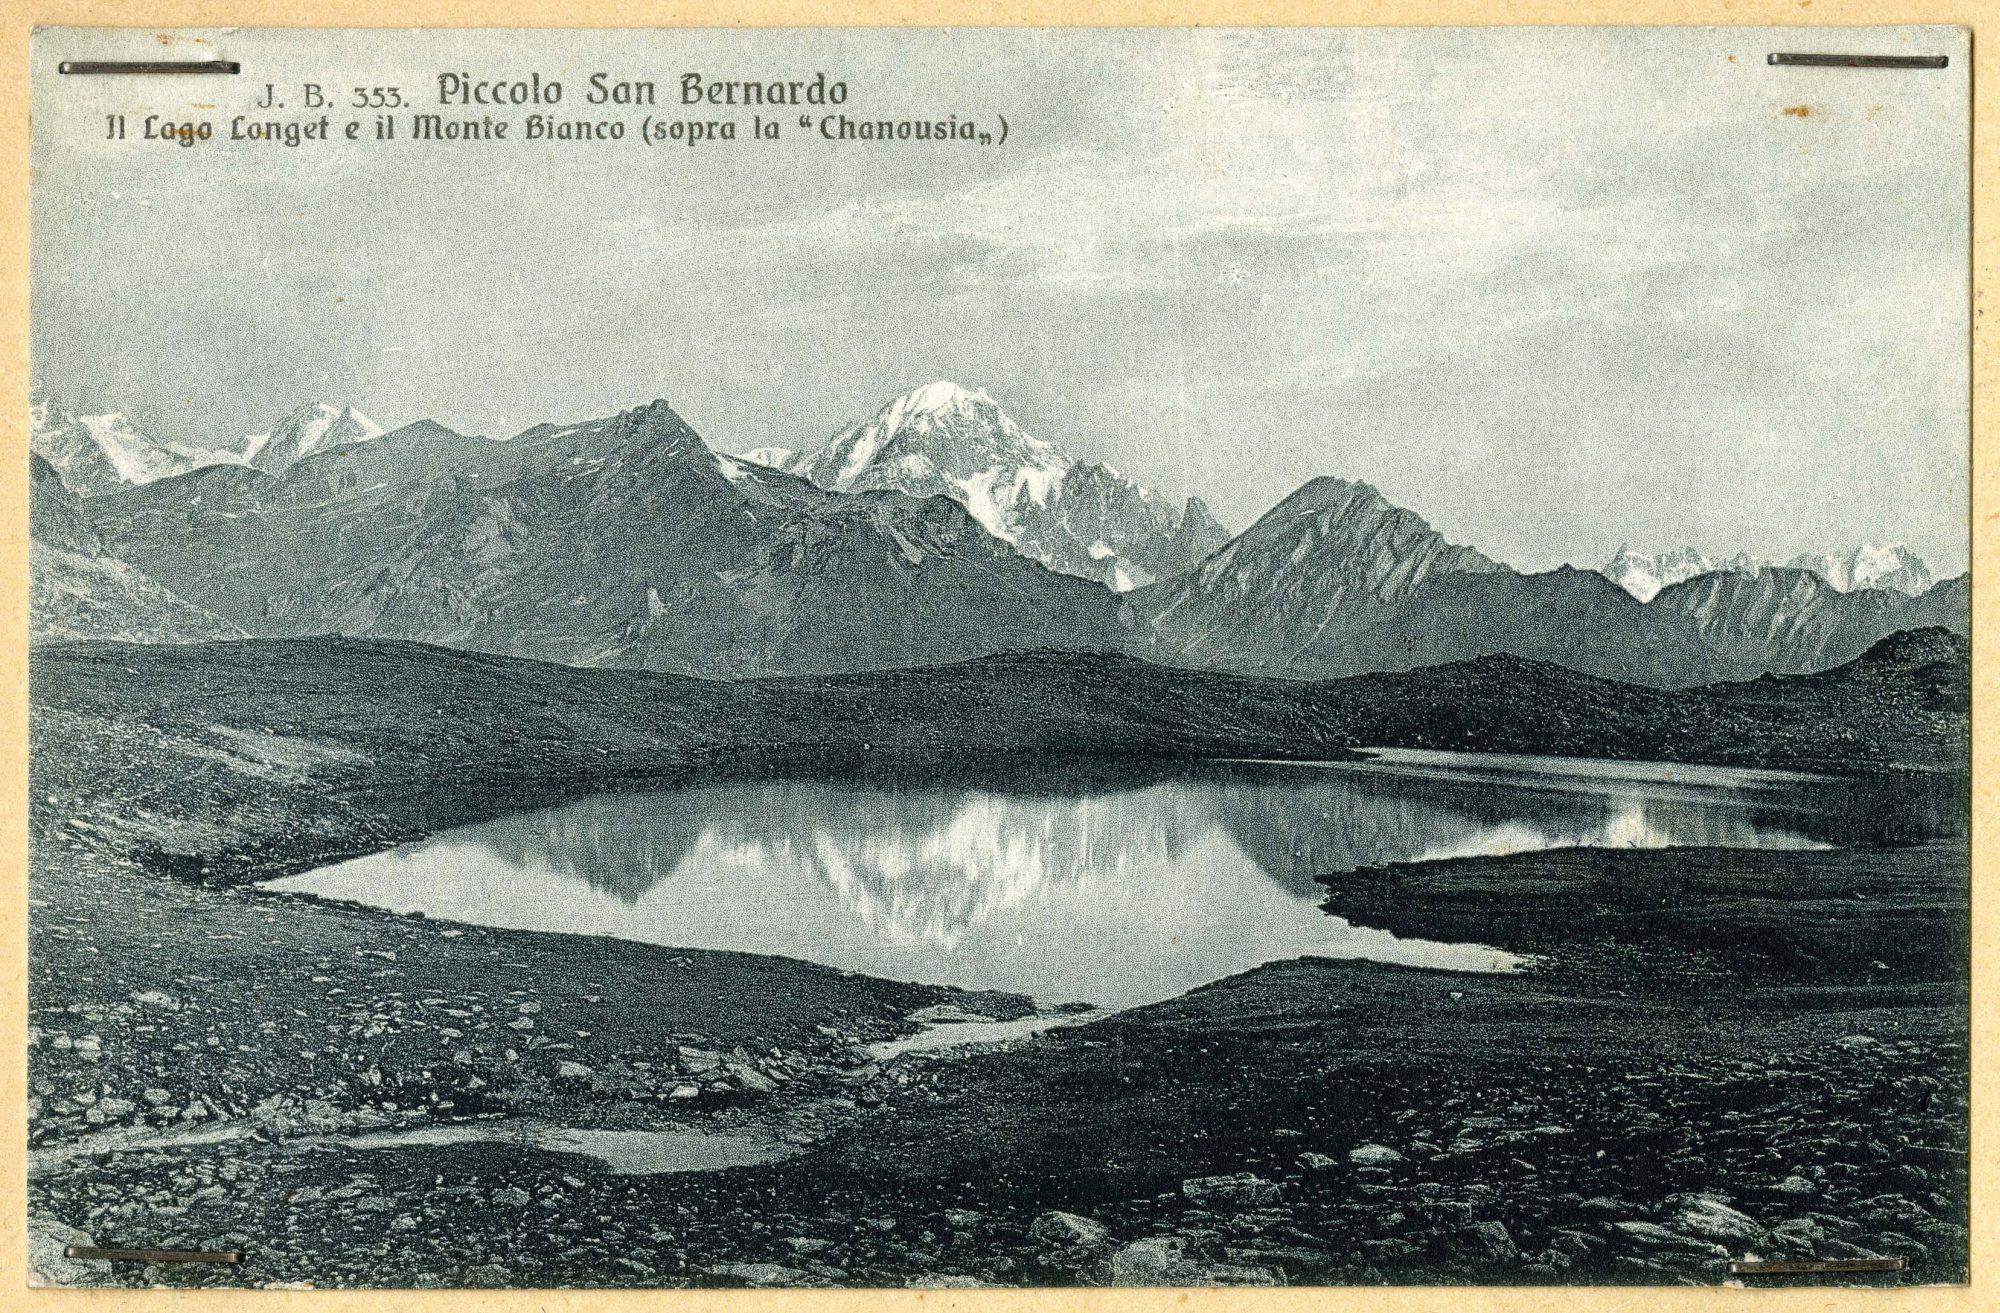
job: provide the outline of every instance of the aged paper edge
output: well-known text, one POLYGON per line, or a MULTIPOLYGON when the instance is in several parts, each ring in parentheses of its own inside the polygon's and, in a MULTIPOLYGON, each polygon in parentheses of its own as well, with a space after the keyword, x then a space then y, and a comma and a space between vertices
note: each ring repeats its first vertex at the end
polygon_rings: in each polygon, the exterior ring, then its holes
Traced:
POLYGON ((583 0, 544 6, 529 0, 353 0, 143 4, 127 0, 0 0, 0 67, 11 71, 0 98, 0 315, 10 330, 0 337, 0 445, 0 596, 6 604, 0 637, 0 765, 0 1010, 0 1306, 28 1311, 156 1308, 246 1309, 280 1302, 285 1309, 439 1310, 456 1306, 555 1313, 663 1307, 692 1310, 970 1310, 1085 1309, 1101 1313, 1175 1309, 1227 1313, 1317 1309, 1514 1311, 1576 1309, 1627 1311, 1708 1308, 1985 1310, 2000 1307, 2000 1220, 1992 1128, 2000 1093, 1992 1052, 2000 1030, 1995 983, 2000 891, 1990 885, 1995 853, 1994 719, 2000 695, 1978 676, 1993 660, 2000 487, 1992 412, 2000 402, 2000 353, 1982 316, 1996 276, 1996 206, 2000 204, 2000 120, 1993 89, 2000 76, 1989 6, 1974 0, 1927 3, 1868 0, 1254 0, 712 0, 708 3, 583 0), (33 26, 542 27, 1452 25, 1505 24, 1800 26, 1955 24, 1973 29, 1972 292, 1972 535, 1974 686, 1971 1285, 1894 1291, 1809 1289, 1757 1291, 1709 1288, 1358 1288, 1268 1290, 818 1291, 89 1291, 28 1289, 25 1270, 27 611, 28 35, 33 26))

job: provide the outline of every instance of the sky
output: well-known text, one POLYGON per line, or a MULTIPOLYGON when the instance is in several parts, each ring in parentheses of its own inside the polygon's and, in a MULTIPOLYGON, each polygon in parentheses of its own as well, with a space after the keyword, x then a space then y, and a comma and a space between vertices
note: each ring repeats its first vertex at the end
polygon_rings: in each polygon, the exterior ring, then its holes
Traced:
POLYGON ((1589 29, 291 33, 43 30, 33 64, 32 377, 73 411, 120 411, 161 439, 220 446, 313 399, 353 405, 388 428, 425 418, 491 436, 667 399, 716 448, 810 447, 909 388, 940 378, 987 389, 1028 431, 1176 497, 1198 495, 1235 531, 1318 474, 1367 480, 1448 535, 1526 570, 1602 563, 1622 544, 1780 557, 1867 541, 1908 543, 1942 576, 1965 568, 1968 551, 1968 63, 1960 29, 1589 29), (401 88, 400 139, 370 141, 370 110, 332 110, 330 143, 230 142, 231 119, 317 119, 298 104, 307 80, 346 101, 356 86, 401 88), (623 142, 418 143, 407 139, 413 114, 627 120, 623 142), (1004 144, 828 142, 798 128, 798 113, 1007 122, 1004 144), (849 89, 839 110, 683 108, 681 75, 714 80, 808 79, 820 71, 849 89), (60 58, 238 58, 240 77, 59 77, 60 58), (564 82, 557 106, 439 107, 437 76, 564 82), (1784 50, 1950 54, 1945 71, 1773 68, 1764 55, 1784 50), (648 145, 632 138, 643 116, 739 122, 736 142, 648 145), (592 72, 656 83, 656 107, 589 106, 583 97, 592 72), (212 122, 215 138, 190 147, 141 138, 145 116, 212 122), (779 121, 779 141, 746 140, 757 112, 779 121), (268 82, 287 109, 254 109, 268 82))

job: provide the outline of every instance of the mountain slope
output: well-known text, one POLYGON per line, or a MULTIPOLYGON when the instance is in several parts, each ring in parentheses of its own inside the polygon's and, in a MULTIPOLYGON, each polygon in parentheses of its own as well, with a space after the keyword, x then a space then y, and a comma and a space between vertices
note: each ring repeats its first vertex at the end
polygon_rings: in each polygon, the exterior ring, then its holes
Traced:
POLYGON ((55 467, 37 454, 31 454, 29 627, 31 641, 110 639, 150 643, 183 643, 242 636, 242 630, 183 600, 135 567, 108 555, 76 497, 63 483, 55 467))
POLYGON ((1930 626, 1940 627, 1961 635, 1970 635, 1971 586, 1969 572, 1938 582, 1909 602, 1898 615, 1898 621, 1902 628, 1914 629, 1930 626))
POLYGON ((1499 653, 1552 662, 1589 674, 1656 687, 1681 687, 1772 672, 1803 674, 1851 660, 1888 633, 1930 624, 1966 631, 1965 585, 1942 586, 1916 599, 1874 588, 1845 592, 1808 570, 1763 566, 1744 557, 1672 584, 1642 603, 1635 594, 1655 579, 1713 561, 1690 552, 1649 560, 1623 550, 1624 587, 1601 572, 1567 568, 1524 575, 1445 539, 1414 513, 1394 506, 1367 485, 1322 478, 1300 489, 1188 575, 1131 594, 1124 615, 1134 634, 1131 649, 1152 659, 1294 678, 1325 678, 1436 665, 1499 653))
POLYGON ((406 638, 579 664, 628 665, 717 676, 849 669, 954 659, 1026 646, 1112 647, 1121 639, 1110 594, 1017 556, 950 501, 894 495, 838 496, 782 473, 711 452, 663 401, 585 425, 541 426, 503 442, 464 438, 434 426, 325 450, 294 463, 282 477, 247 469, 202 471, 109 498, 98 521, 117 552, 152 563, 167 583, 257 635, 349 634, 406 638))
POLYGON ((1658 684, 1693 682, 1707 674, 1699 649, 1678 626, 1660 627, 1638 602, 1595 573, 1566 569, 1523 576, 1466 547, 1450 544, 1415 513, 1393 505, 1367 484, 1324 478, 1308 483, 1188 575, 1132 594, 1127 610, 1138 652, 1163 660, 1299 678, 1322 678, 1433 664, 1502 651, 1551 660, 1608 677, 1658 684))
POLYGON ((1185 571, 1224 541, 1226 534, 1196 498, 1179 508, 1105 465, 1075 461, 1053 445, 1027 434, 985 393, 938 381, 891 400, 873 418, 840 431, 818 452, 799 454, 763 447, 745 458, 782 468, 833 491, 893 490, 920 497, 944 495, 963 505, 987 531, 1054 570, 1096 580, 1121 591, 1185 571))
POLYGON ((1809 570, 1773 566, 1750 575, 1722 572, 1701 575, 1662 590, 1648 607, 1684 617, 1728 673, 1743 676, 1765 673, 1802 673, 1825 669, 1858 656, 1883 636, 1930 616, 1920 615, 1903 594, 1875 589, 1844 592, 1809 570))

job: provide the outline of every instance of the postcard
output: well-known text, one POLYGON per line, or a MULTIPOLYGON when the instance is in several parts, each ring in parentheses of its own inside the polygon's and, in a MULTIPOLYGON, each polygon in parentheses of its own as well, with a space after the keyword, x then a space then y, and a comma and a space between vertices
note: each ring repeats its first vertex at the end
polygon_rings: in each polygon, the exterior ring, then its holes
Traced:
POLYGON ((1521 28, 38 31, 33 49, 29 1264, 41 1285, 430 1288, 1957 1284, 1969 1276, 1969 37, 1963 28, 1521 28))

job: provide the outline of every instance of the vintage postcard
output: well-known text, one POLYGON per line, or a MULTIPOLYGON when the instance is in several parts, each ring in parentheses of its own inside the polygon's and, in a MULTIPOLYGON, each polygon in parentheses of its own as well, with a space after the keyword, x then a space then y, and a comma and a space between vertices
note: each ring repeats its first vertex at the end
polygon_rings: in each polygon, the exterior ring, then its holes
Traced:
POLYGON ((32 73, 32 587, 27 1174, 31 1278, 42 1285, 393 1288, 1962 1284, 1969 1274, 1969 40, 1962 28, 1515 29, 39 30, 32 73))

